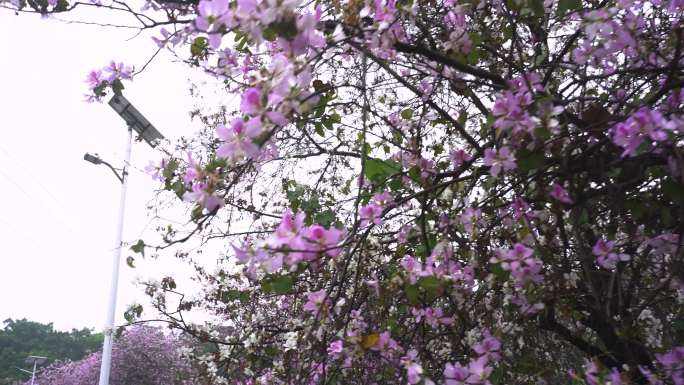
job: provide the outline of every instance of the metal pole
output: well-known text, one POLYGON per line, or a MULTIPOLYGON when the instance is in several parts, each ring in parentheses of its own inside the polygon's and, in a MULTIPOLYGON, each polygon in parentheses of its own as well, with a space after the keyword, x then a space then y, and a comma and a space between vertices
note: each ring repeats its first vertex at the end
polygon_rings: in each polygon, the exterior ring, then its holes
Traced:
POLYGON ((131 155, 132 137, 132 127, 129 126, 128 131, 124 165, 122 175, 118 224, 113 260, 108 312, 104 332, 104 341, 99 381, 99 385, 109 385, 109 380, 111 367, 112 347, 112 336, 113 332, 116 306, 118 281, 122 242, 126 194, 128 177, 128 169, 131 155))
POLYGON ((37 360, 34 360, 34 364, 32 374, 31 385, 34 385, 36 369, 37 365, 37 360))

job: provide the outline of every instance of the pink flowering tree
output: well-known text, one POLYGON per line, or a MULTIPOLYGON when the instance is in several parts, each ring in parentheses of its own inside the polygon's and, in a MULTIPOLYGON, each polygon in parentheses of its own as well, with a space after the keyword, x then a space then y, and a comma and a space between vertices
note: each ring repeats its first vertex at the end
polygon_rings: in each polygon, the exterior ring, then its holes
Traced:
MULTIPOLYGON (((137 243, 133 251, 177 249, 193 237, 224 250, 217 267, 195 266, 204 290, 185 294, 179 304, 166 298, 180 293, 172 276, 148 289, 154 305, 172 325, 216 346, 215 350, 193 352, 219 384, 519 384, 542 383, 633 384, 684 384, 684 243, 684 155, 681 137, 684 131, 684 2, 677 0, 511 0, 324 0, 313 2, 294 0, 148 0, 141 14, 119 1, 96 3, 100 8, 134 11, 141 28, 157 30, 156 45, 203 69, 240 101, 200 117, 212 132, 183 143, 149 171, 179 204, 190 208, 191 231, 163 227, 164 245, 137 243), (183 311, 209 312, 217 323, 199 326, 184 322, 183 311)), ((119 92, 132 70, 115 63, 88 76, 91 100, 119 92)), ((64 0, 42 3, 3 0, 6 7, 47 14, 84 5, 64 0)), ((185 259, 193 247, 176 252, 185 259)))
MULTIPOLYGON (((190 349, 188 344, 171 335, 166 335, 158 328, 147 326, 137 326, 129 329, 116 339, 113 348, 110 384, 115 385, 195 385, 207 383, 193 364, 185 355, 190 349)), ((57 362, 39 372, 36 378, 36 384, 47 385, 94 385, 98 383, 101 361, 101 352, 95 352, 78 361, 57 362)))

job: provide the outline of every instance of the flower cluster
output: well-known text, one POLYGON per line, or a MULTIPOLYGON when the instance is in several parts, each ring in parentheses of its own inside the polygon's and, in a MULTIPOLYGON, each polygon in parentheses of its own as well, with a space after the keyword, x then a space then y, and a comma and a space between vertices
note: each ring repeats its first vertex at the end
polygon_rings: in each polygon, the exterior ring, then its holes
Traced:
POLYGON ((256 278, 257 267, 268 273, 278 272, 284 266, 288 268, 295 268, 301 262, 310 262, 313 267, 321 256, 337 257, 342 249, 341 243, 345 236, 345 231, 332 227, 326 228, 317 223, 310 226, 304 226, 305 213, 301 212, 295 214, 289 209, 283 213, 281 222, 273 234, 260 245, 254 248, 247 241, 240 247, 233 245, 234 252, 239 263, 247 266, 246 270, 251 278, 256 278))
POLYGON ((133 67, 127 66, 120 62, 116 62, 112 60, 109 65, 101 69, 92 71, 87 75, 86 83, 88 84, 89 92, 86 96, 86 101, 90 102, 99 101, 105 96, 108 88, 111 88, 115 94, 119 94, 123 89, 122 80, 132 80, 133 74, 133 67))
POLYGON ((478 354, 477 358, 471 359, 469 363, 465 365, 458 363, 447 363, 443 372, 445 379, 444 385, 461 385, 472 384, 491 385, 489 378, 493 370, 492 364, 500 359, 500 354, 499 352, 501 345, 500 341, 492 336, 488 331, 484 331, 484 340, 473 346, 473 350, 478 354))
POLYGON ((623 148, 622 157, 634 156, 643 143, 651 144, 665 141, 668 137, 668 132, 672 131, 675 127, 674 123, 665 118, 659 111, 653 110, 645 107, 632 114, 626 121, 616 124, 613 128, 613 143, 623 148))
POLYGON ((512 249, 498 249, 495 254, 490 260, 491 263, 499 263, 502 269, 511 273, 516 287, 521 288, 531 283, 538 284, 543 281, 542 268, 543 266, 541 261, 533 256, 534 252, 531 248, 517 242, 512 249))
POLYGON ((592 252, 597 258, 597 263, 605 269, 614 270, 619 262, 630 261, 630 255, 614 252, 615 245, 615 241, 607 241, 603 239, 599 239, 592 248, 592 252))
POLYGON ((382 218, 383 210, 393 204, 393 199, 390 193, 386 191, 374 194, 370 202, 359 209, 360 223, 361 226, 365 226, 371 223, 378 225, 382 225, 382 218))

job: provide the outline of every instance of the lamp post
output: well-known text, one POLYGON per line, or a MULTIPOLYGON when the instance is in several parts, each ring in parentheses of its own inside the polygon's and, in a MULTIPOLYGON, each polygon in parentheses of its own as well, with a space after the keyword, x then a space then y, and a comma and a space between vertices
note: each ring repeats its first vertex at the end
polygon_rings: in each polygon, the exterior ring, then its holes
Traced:
POLYGON ((94 164, 104 164, 113 171, 121 183, 118 223, 112 266, 112 273, 109 297, 109 303, 104 334, 104 338, 99 385, 108 385, 111 367, 112 337, 116 307, 117 292, 122 242, 125 205, 128 177, 128 169, 130 162, 132 142, 132 136, 133 130, 153 148, 163 137, 135 107, 122 95, 114 95, 108 104, 124 119, 128 127, 128 131, 125 148, 125 158, 123 167, 120 174, 108 163, 96 156, 88 153, 84 155, 84 159, 94 164))
POLYGON ((30 373, 31 373, 32 377, 31 378, 31 385, 34 385, 35 381, 35 376, 37 365, 43 364, 47 361, 47 357, 35 356, 28 356, 26 360, 25 359, 25 363, 29 364, 33 364, 33 368, 32 372, 20 368, 16 368, 23 372, 30 373))

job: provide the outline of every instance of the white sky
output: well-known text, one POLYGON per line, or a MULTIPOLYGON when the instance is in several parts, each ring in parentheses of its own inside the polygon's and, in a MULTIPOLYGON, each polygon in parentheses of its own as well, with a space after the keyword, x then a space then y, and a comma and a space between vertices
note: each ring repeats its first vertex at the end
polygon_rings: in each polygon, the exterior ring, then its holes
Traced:
MULTIPOLYGON (((83 82, 89 70, 105 66, 112 58, 140 68, 157 48, 147 35, 127 42, 132 35, 130 30, 66 24, 29 15, 16 16, 5 9, 0 11, 0 121, 0 321, 9 317, 54 323, 57 329, 88 327, 102 328, 106 313, 112 252, 118 211, 119 183, 109 169, 82 161, 84 152, 97 153, 115 166, 121 165, 126 134, 125 124, 107 104, 89 104, 82 101, 87 85, 83 82)), ((166 137, 172 139, 193 133, 188 112, 192 102, 188 94, 187 66, 170 60, 169 55, 162 55, 131 83, 126 83, 125 95, 166 137)), ((141 237, 149 221, 145 207, 152 197, 156 184, 145 174, 134 169, 131 173, 127 202, 124 241, 131 241, 141 237)), ((140 288, 131 284, 135 276, 161 275, 166 270, 174 270, 173 264, 160 260, 150 263, 138 262, 139 267, 133 271, 122 263, 117 311, 117 323, 123 322, 122 314, 128 303, 145 300, 140 288)), ((149 160, 161 157, 142 143, 134 143, 132 165, 142 170, 149 160)))

